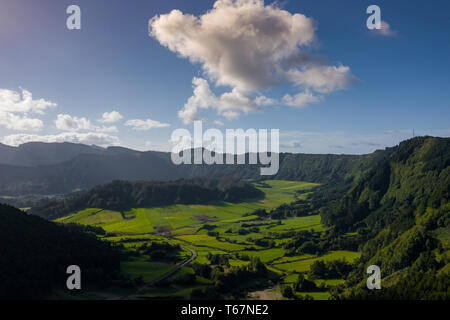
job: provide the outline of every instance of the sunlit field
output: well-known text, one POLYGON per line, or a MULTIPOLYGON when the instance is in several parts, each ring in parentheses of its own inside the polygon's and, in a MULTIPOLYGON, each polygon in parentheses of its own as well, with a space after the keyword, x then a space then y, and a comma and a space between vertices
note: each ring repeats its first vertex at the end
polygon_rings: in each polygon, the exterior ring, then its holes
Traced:
MULTIPOLYGON (((229 266, 241 266, 248 265, 248 259, 256 257, 266 264, 270 272, 283 278, 282 283, 294 282, 299 273, 308 271, 311 264, 318 260, 328 261, 342 259, 353 261, 359 257, 359 253, 347 251, 337 251, 329 252, 320 257, 308 254, 296 256, 287 256, 284 247, 289 238, 273 238, 273 234, 281 234, 286 232, 307 230, 321 233, 327 228, 321 223, 319 215, 295 217, 260 224, 257 231, 244 234, 238 233, 243 226, 251 224, 258 217, 251 214, 258 209, 273 209, 283 204, 288 204, 298 199, 306 199, 318 184, 292 181, 270 180, 263 184, 255 183, 256 187, 265 193, 264 199, 251 199, 238 203, 221 202, 217 201, 202 205, 175 205, 151 208, 135 208, 122 213, 98 208, 90 208, 70 214, 56 221, 64 223, 74 223, 102 227, 108 234, 102 239, 122 245, 130 250, 134 250, 147 243, 162 241, 167 241, 187 247, 196 252, 195 263, 209 264, 208 255, 213 254, 229 255, 229 266), (251 241, 268 237, 274 240, 275 247, 267 248, 256 245, 251 241), (214 234, 209 233, 204 225, 208 225, 213 229, 214 234)), ((152 281, 176 267, 175 263, 154 262, 142 257, 122 262, 122 271, 134 278, 140 278, 147 283, 152 281)), ((175 285, 170 288, 149 288, 141 295, 148 298, 163 297, 172 297, 187 298, 192 290, 205 287, 209 280, 199 278, 194 286, 175 285)), ((186 265, 168 278, 173 281, 187 273, 193 273, 193 269, 186 265)), ((337 285, 342 279, 326 280, 318 279, 316 284, 337 285)), ((309 294, 316 299, 327 299, 330 295, 325 292, 314 292, 309 294)), ((278 297, 280 288, 275 286, 270 292, 278 297)), ((190 253, 184 249, 183 257, 188 258, 190 253)))

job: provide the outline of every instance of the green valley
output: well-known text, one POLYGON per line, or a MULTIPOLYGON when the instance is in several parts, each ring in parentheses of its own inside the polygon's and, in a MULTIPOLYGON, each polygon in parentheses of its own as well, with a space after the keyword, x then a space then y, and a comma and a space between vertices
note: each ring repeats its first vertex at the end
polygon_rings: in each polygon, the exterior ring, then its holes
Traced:
MULTIPOLYGON (((351 262, 360 255, 352 251, 333 251, 323 254, 288 254, 285 245, 289 240, 288 235, 302 231, 311 231, 318 234, 325 232, 326 228, 320 223, 320 217, 317 213, 280 219, 269 219, 253 214, 259 210, 270 210, 295 201, 307 199, 318 185, 313 183, 277 180, 268 180, 263 183, 253 182, 254 186, 265 194, 261 199, 251 199, 236 203, 216 201, 206 204, 185 205, 181 204, 149 208, 136 208, 121 212, 89 207, 55 220, 61 223, 75 223, 103 228, 108 233, 102 239, 136 252, 138 257, 122 262, 122 270, 133 278, 139 278, 144 284, 154 281, 177 266, 177 263, 189 257, 190 253, 184 248, 178 253, 179 261, 165 261, 164 257, 156 258, 140 253, 143 246, 161 242, 178 244, 195 251, 197 256, 191 264, 182 268, 168 278, 139 292, 139 297, 175 297, 188 298, 203 294, 214 287, 214 281, 198 274, 199 265, 213 265, 221 269, 246 268, 254 258, 264 264, 270 274, 264 281, 257 281, 242 288, 241 297, 259 289, 281 291, 285 277, 291 277, 300 272, 307 272, 310 265, 319 259, 330 260, 344 259, 351 262)), ((329 294, 319 294, 327 290, 317 290, 316 298, 327 298, 329 294)))
MULTIPOLYGON (((79 257, 80 261, 87 261, 89 282, 81 294, 71 295, 61 289, 61 282, 49 284, 40 295, 67 298, 93 297, 100 299, 397 299, 447 299, 450 292, 449 243, 450 139, 418 137, 403 142, 398 146, 358 157, 287 155, 283 171, 287 180, 244 177, 214 178, 201 177, 168 181, 115 180, 87 191, 45 199, 31 198, 32 207, 24 215, 22 211, 6 206, 2 224, 5 228, 22 232, 5 233, 4 245, 11 260, 17 252, 26 253, 29 247, 53 250, 56 257, 79 257), (62 231, 83 233, 74 238, 101 248, 105 258, 115 262, 106 277, 94 277, 101 270, 89 264, 97 258, 92 250, 85 256, 78 256, 81 247, 68 238, 68 253, 64 247, 49 245, 49 240, 64 237, 62 231), (376 265, 382 270, 382 290, 370 290, 366 284, 368 267, 376 265), (45 240, 36 238, 35 232, 24 220, 34 221, 44 233, 52 231, 45 240), (310 178, 320 171, 320 175, 308 182, 300 181, 306 171, 310 178), (312 171, 301 169, 307 162, 313 167, 318 166, 312 171)), ((9 286, 18 288, 26 284, 15 281, 17 276, 7 276, 9 286)), ((60 264, 56 264, 51 272, 65 275, 60 264)), ((6 266, 15 269, 19 258, 6 266)), ((41 270, 43 280, 53 276, 41 270)), ((42 264, 41 258, 33 254, 29 256, 42 264)), ((26 267, 27 276, 32 278, 33 271, 26 267)), ((221 175, 231 169, 224 167, 221 175)))

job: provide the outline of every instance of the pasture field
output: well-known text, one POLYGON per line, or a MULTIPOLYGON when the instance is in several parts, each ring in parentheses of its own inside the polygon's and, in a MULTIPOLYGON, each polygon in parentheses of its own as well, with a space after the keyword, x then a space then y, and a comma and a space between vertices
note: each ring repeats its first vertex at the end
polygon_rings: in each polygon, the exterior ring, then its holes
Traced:
POLYGON ((296 294, 297 298, 298 296, 302 296, 304 297, 307 295, 311 296, 315 299, 313 300, 328 300, 328 298, 332 295, 328 292, 300 292, 296 294))
POLYGON ((245 246, 224 241, 219 241, 215 238, 207 235, 185 235, 183 236, 178 236, 177 239, 184 241, 190 244, 193 244, 197 246, 202 246, 207 248, 216 249, 229 252, 233 251, 237 251, 244 250, 245 246))
POLYGON ((323 226, 320 221, 320 215, 311 215, 313 216, 299 217, 292 218, 282 221, 282 224, 272 227, 267 231, 274 232, 280 232, 293 231, 310 230, 312 229, 317 232, 325 230, 323 226))
MULTIPOLYGON (((284 245, 291 238, 279 238, 275 235, 293 231, 312 230, 316 232, 322 232, 326 229, 321 223, 319 215, 296 217, 280 220, 259 220, 259 216, 251 215, 257 209, 271 210, 283 204, 288 204, 297 199, 306 199, 309 190, 313 189, 318 184, 292 181, 270 180, 255 184, 265 195, 264 199, 255 199, 239 203, 213 202, 203 205, 175 205, 152 208, 136 208, 123 212, 112 211, 99 208, 88 208, 61 218, 56 222, 67 223, 75 223, 102 227, 108 234, 102 239, 122 245, 129 250, 135 250, 146 243, 167 241, 182 245, 183 250, 180 256, 186 259, 192 254, 187 248, 196 252, 195 263, 210 264, 207 258, 208 254, 228 255, 229 265, 238 267, 247 265, 252 257, 258 257, 272 273, 282 277, 281 283, 290 284, 296 280, 299 272, 306 272, 314 261, 322 259, 327 261, 345 258, 349 262, 359 257, 358 252, 338 251, 329 252, 320 257, 308 254, 287 257, 284 245), (267 248, 254 244, 257 239, 269 239, 274 243, 267 248), (241 231, 247 229, 246 233, 241 231)), ((188 286, 179 284, 177 279, 194 271, 189 265, 182 268, 168 278, 171 284, 166 288, 158 287, 148 288, 141 296, 148 298, 167 298, 171 297, 186 298, 195 289, 202 289, 209 284, 210 280, 196 276, 196 283, 188 286)), ((176 264, 150 261, 145 255, 121 263, 122 271, 132 278, 142 277, 145 282, 150 282, 172 270, 176 264)), ((336 285, 340 283, 341 279, 317 280, 316 284, 336 285)), ((309 294, 316 299, 327 299, 329 294, 325 292, 314 292, 309 294)), ((303 295, 307 293, 297 293, 303 295)))
POLYGON ((121 262, 121 271, 128 275, 133 279, 138 277, 142 277, 145 282, 149 282, 154 280, 159 277, 171 270, 175 265, 165 263, 155 262, 150 262, 145 259, 135 259, 121 262))
POLYGON ((274 266, 282 270, 289 272, 304 272, 309 270, 311 264, 319 260, 327 261, 338 260, 344 259, 351 262, 360 257, 360 253, 349 251, 333 251, 319 257, 313 257, 303 258, 300 256, 298 261, 288 262, 279 262, 274 264, 274 266))
MULTIPOLYGON (((258 200, 251 200, 239 203, 232 203, 220 201, 213 202, 205 205, 175 205, 153 208, 138 208, 125 212, 123 217, 120 212, 105 210, 98 208, 90 208, 77 212, 56 220, 57 222, 72 223, 99 226, 108 232, 122 234, 138 234, 151 233, 155 232, 155 228, 159 229, 175 231, 178 229, 195 226, 199 226, 206 221, 214 222, 221 221, 225 223, 234 223, 238 221, 242 221, 254 219, 256 217, 243 217, 244 214, 250 213, 258 209, 267 209, 274 208, 282 204, 292 202, 296 195, 295 191, 311 189, 318 185, 313 183, 289 181, 270 180, 265 182, 272 188, 257 187, 265 193, 265 198, 258 200)), ((305 197, 305 193, 298 197, 305 197)))
POLYGON ((244 251, 240 252, 240 254, 249 256, 250 257, 259 257, 262 262, 267 263, 280 258, 284 256, 285 252, 286 251, 282 248, 270 248, 270 249, 254 251, 244 251))

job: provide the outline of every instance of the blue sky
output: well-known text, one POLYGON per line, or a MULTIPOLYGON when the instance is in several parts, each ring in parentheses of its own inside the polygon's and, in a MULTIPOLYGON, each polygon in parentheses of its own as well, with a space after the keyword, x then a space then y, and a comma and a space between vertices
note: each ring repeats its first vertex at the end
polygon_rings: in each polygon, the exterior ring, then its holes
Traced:
MULTIPOLYGON (((288 73, 274 75, 270 85, 261 84, 257 75, 245 74, 246 64, 221 70, 210 55, 203 60, 203 52, 218 52, 214 45, 234 51, 230 56, 250 54, 253 43, 249 42, 246 52, 233 44, 228 47, 215 43, 223 38, 207 35, 192 36, 193 47, 174 42, 170 21, 153 26, 160 36, 149 36, 149 19, 159 15, 166 15, 176 8, 182 15, 191 14, 198 17, 213 9, 214 1, 146 1, 92 0, 78 1, 17 0, 0 2, 0 91, 0 142, 14 144, 33 140, 50 141, 76 141, 106 145, 117 144, 142 150, 154 149, 169 150, 168 140, 174 128, 193 128, 179 113, 193 94, 193 78, 202 79, 216 99, 211 106, 190 105, 189 111, 205 121, 205 127, 280 129, 282 151, 292 152, 333 153, 365 153, 394 144, 412 136, 412 128, 418 134, 450 136, 450 2, 444 1, 386 1, 279 1, 274 9, 289 12, 288 21, 295 14, 304 15, 307 21, 299 27, 307 28, 309 21, 315 29, 296 40, 308 42, 310 34, 314 37, 312 42, 300 47, 299 52, 326 59, 317 70, 341 70, 333 83, 318 84, 305 73, 292 80, 277 82, 288 73), (381 17, 391 28, 384 34, 366 29, 366 7, 376 3, 381 9, 381 17), (66 7, 76 3, 81 9, 81 30, 67 30, 66 25, 66 7), (234 90, 252 101, 237 109, 219 101, 222 94, 234 90), (21 87, 32 94, 31 106, 10 98, 13 92, 22 94, 21 87), (297 93, 315 97, 309 103, 301 101, 289 106, 284 96, 294 97, 297 93), (99 121, 104 113, 117 111, 122 117, 111 117, 109 122, 99 121), (252 99, 263 96, 273 102, 259 106, 252 99), (249 88, 238 81, 246 77, 255 83, 249 88), (166 44, 177 45, 179 49, 169 49, 166 44), (205 71, 208 65, 215 70, 209 73, 205 71)), ((278 40, 282 35, 274 35, 269 27, 272 38, 254 42, 255 47, 278 40)), ((191 36, 186 25, 175 31, 176 35, 191 36)), ((276 55, 275 51, 261 58, 262 63, 276 55)), ((295 65, 292 70, 310 70, 304 65, 295 65)), ((242 31, 242 25, 233 23, 232 30, 242 31)), ((324 75, 331 81, 335 78, 333 73, 324 75)))

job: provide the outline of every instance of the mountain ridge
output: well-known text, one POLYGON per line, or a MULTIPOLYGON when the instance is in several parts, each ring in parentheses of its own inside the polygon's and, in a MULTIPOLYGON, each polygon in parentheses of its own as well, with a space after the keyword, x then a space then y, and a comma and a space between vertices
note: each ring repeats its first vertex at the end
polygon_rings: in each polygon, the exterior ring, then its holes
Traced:
POLYGON ((360 178, 365 172, 387 157, 393 151, 394 147, 363 155, 309 154, 279 153, 279 170, 276 175, 268 177, 260 176, 259 172, 260 164, 254 165, 205 165, 173 165, 168 152, 150 151, 138 151, 121 147, 111 147, 104 149, 82 145, 72 144, 54 144, 32 143, 31 146, 39 146, 45 149, 54 149, 72 147, 76 150, 68 154, 75 154, 71 159, 57 163, 35 166, 20 166, 9 164, 1 164, 2 159, 0 150, 0 195, 10 196, 31 194, 42 195, 67 194, 79 190, 88 190, 96 185, 103 184, 116 180, 128 180, 132 181, 147 180, 155 180, 166 181, 199 177, 233 177, 245 179, 273 179, 306 181, 324 184, 335 184, 344 181, 350 184, 356 179, 360 178))
POLYGON ((450 284, 450 249, 448 241, 450 234, 450 138, 418 137, 403 142, 385 159, 379 163, 349 189, 342 199, 333 202, 321 210, 322 221, 339 232, 356 232, 365 238, 361 245, 362 256, 356 269, 349 277, 350 288, 337 297, 357 299, 404 299, 443 298, 449 295, 448 289, 450 284), (380 267, 385 280, 383 292, 367 290, 365 282, 359 282, 364 277, 365 271, 369 265, 376 265, 380 267), (420 287, 430 289, 436 296, 428 296, 429 292, 421 292, 420 287))

